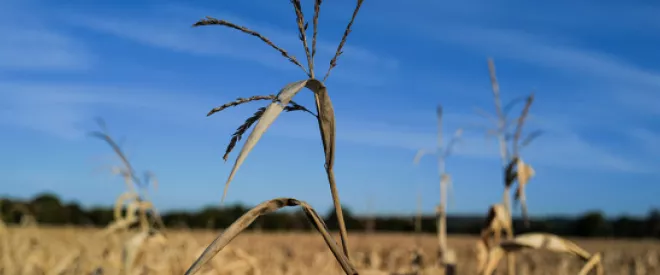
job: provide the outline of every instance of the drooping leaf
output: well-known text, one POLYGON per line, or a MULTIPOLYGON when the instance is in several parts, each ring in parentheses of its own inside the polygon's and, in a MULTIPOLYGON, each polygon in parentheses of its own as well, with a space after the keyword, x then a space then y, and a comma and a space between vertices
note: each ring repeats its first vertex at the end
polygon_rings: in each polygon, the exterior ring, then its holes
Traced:
POLYGON ((523 249, 543 249, 558 253, 567 253, 572 254, 585 261, 589 259, 591 255, 585 250, 576 244, 557 235, 545 233, 527 233, 516 236, 513 240, 503 241, 500 245, 505 251, 510 252, 519 251, 523 249))
POLYGON ((315 79, 311 79, 306 83, 306 87, 315 93, 315 98, 318 109, 318 118, 320 122, 320 127, 326 159, 326 169, 330 169, 334 166, 335 143, 335 119, 333 106, 326 88, 323 83, 315 79))
POLYGON ((487 256, 488 262, 485 266, 480 274, 488 275, 493 274, 501 258, 507 253, 512 253, 527 249, 545 250, 557 253, 563 253, 570 254, 586 262, 587 262, 579 273, 581 275, 587 274, 588 271, 595 268, 597 274, 602 275, 603 273, 599 254, 591 254, 574 243, 556 235, 543 233, 527 233, 516 236, 513 240, 505 240, 499 245, 490 249, 487 256))
POLYGON ((533 168, 529 164, 525 163, 522 159, 518 159, 517 164, 517 177, 518 183, 514 199, 520 202, 525 226, 529 227, 529 222, 526 202, 525 189, 524 189, 529 180, 534 176, 535 172, 533 168))
POLYGON ((333 172, 335 149, 335 120, 334 111, 331 100, 329 96, 326 88, 323 83, 315 79, 310 79, 305 86, 313 91, 317 108, 317 117, 325 154, 325 169, 327 174, 334 206, 337 216, 343 252, 349 257, 348 240, 347 232, 337 188, 333 172))
POLYGON ((243 146, 236 160, 229 176, 225 184, 221 202, 224 202, 227 192, 229 186, 239 168, 245 160, 250 151, 252 150, 261 137, 284 109, 292 98, 307 84, 308 80, 303 80, 286 85, 278 94, 276 99, 267 107, 243 146))
POLYGON ((195 274, 220 251, 229 245, 229 243, 249 226, 259 217, 273 212, 284 207, 291 206, 300 206, 308 219, 315 228, 322 236, 326 244, 333 254, 345 274, 354 275, 358 274, 355 268, 346 255, 341 252, 336 242, 332 236, 328 231, 327 227, 323 220, 314 209, 305 202, 290 198, 279 198, 267 201, 256 206, 244 214, 230 225, 225 231, 214 239, 214 240, 203 252, 188 269, 184 274, 191 275, 195 274))
POLYGON ((531 178, 535 175, 535 171, 532 167, 532 166, 526 163, 521 159, 519 158, 516 164, 517 166, 517 177, 519 185, 523 186, 527 184, 531 178))

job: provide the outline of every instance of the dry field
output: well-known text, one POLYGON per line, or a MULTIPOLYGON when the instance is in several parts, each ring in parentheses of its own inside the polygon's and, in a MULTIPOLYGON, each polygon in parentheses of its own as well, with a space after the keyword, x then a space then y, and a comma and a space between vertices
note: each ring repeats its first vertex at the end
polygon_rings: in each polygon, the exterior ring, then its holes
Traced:
POLYGON ((379 275, 400 274, 506 274, 510 275, 547 274, 660 274, 658 253, 660 244, 656 241, 566 240, 559 236, 539 232, 531 234, 515 234, 512 219, 512 201, 518 201, 526 222, 527 216, 525 189, 535 174, 531 164, 523 160, 522 149, 538 136, 539 131, 522 131, 534 98, 533 92, 528 95, 519 116, 514 118, 507 116, 507 107, 518 100, 502 105, 493 59, 488 60, 491 83, 496 114, 484 114, 493 124, 487 133, 498 138, 503 176, 503 200, 491 205, 480 238, 453 236, 446 238, 446 204, 447 188, 452 184, 451 175, 444 167, 454 141, 460 137, 461 129, 445 145, 442 128, 442 108, 438 106, 438 147, 420 152, 437 155, 440 190, 436 235, 396 234, 381 234, 369 235, 354 233, 348 237, 334 173, 335 155, 335 113, 329 90, 325 83, 341 54, 363 0, 358 0, 335 53, 324 76, 314 74, 317 28, 322 0, 315 0, 310 40, 307 35, 309 25, 302 12, 301 0, 290 0, 295 12, 297 29, 307 62, 307 68, 295 57, 255 30, 220 19, 210 17, 197 21, 193 26, 220 26, 239 31, 259 39, 302 70, 305 76, 280 88, 279 93, 239 98, 210 110, 208 116, 236 106, 252 102, 269 102, 244 121, 232 136, 223 157, 225 161, 246 132, 253 128, 240 150, 225 184, 221 204, 226 197, 228 188, 239 169, 266 131, 282 113, 301 111, 317 120, 325 158, 324 168, 337 217, 339 231, 333 240, 321 218, 307 203, 291 198, 279 198, 261 203, 233 223, 221 237, 214 240, 219 232, 183 231, 167 231, 166 236, 156 232, 164 227, 160 216, 149 200, 148 187, 157 185, 153 173, 147 172, 143 180, 137 173, 116 142, 110 137, 104 123, 99 119, 100 130, 90 134, 105 141, 118 156, 123 165, 112 168, 113 173, 122 177, 126 184, 126 191, 117 198, 112 222, 106 229, 52 228, 38 226, 30 210, 22 210, 21 227, 6 230, 0 219, 0 275, 37 274, 57 275, 72 274, 98 275, 171 274, 256 274, 346 274, 350 275, 365 274, 379 275), (301 207, 308 219, 321 234, 288 232, 277 234, 246 233, 234 238, 259 216, 290 206, 301 207), (303 90, 314 93, 315 112, 292 100, 303 90), (140 230, 126 232, 127 228, 136 225, 140 230), (555 253, 542 252, 544 248, 555 253))
MULTIPOLYGON (((10 228, 9 250, 3 249, 3 253, 9 252, 12 256, 9 262, 0 263, 3 274, 183 274, 196 258, 218 233, 209 231, 169 231, 164 239, 152 238, 134 258, 134 263, 130 264, 131 257, 122 251, 131 245, 131 239, 136 233, 117 234, 106 237, 99 236, 100 230, 79 228, 57 228, 33 227, 29 228, 10 228), (126 273, 121 269, 130 266, 132 272, 126 273)), ((206 265, 200 274, 344 274, 319 234, 312 233, 257 233, 247 232, 234 239, 227 249, 220 252, 210 264, 206 265)), ((439 274, 431 262, 423 259, 433 257, 437 248, 436 235, 416 236, 412 234, 382 234, 367 235, 353 232, 350 237, 352 259, 361 274, 413 274, 413 251, 417 246, 423 249, 422 272, 426 274, 439 274)), ((589 251, 603 251, 605 274, 660 274, 659 262, 660 242, 651 240, 643 241, 609 240, 572 240, 589 251)), ((518 274, 576 274, 583 263, 573 257, 539 251, 530 251, 521 253, 517 262, 518 274)), ((449 245, 455 249, 458 262, 458 274, 477 274, 474 246, 478 238, 466 236, 449 236, 449 245)), ((503 274, 505 264, 503 260, 497 274, 503 274)))

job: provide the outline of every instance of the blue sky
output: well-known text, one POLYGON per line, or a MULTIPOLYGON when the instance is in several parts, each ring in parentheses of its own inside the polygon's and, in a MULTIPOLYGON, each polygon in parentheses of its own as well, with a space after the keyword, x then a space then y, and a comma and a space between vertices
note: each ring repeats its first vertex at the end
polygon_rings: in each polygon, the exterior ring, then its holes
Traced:
MULTIPOLYGON (((557 1, 533 4, 525 1, 420 1, 367 0, 359 13, 345 50, 327 83, 337 116, 336 175, 343 203, 364 214, 370 204, 377 213, 413 213, 421 192, 424 211, 431 212, 439 194, 435 159, 428 157, 417 167, 411 163, 417 149, 435 146, 437 104, 444 105, 446 133, 465 126, 464 139, 446 165, 455 182, 449 210, 455 213, 482 213, 501 198, 500 163, 496 141, 479 129, 490 122, 473 111, 477 107, 493 112, 486 57, 494 57, 505 102, 535 91, 536 97, 528 127, 547 132, 522 152, 525 159, 535 167, 537 175, 526 188, 531 215, 570 214, 599 209, 611 215, 644 214, 652 207, 658 207, 660 150, 660 37, 659 5, 610 1, 557 1)), ((125 136, 124 149, 139 170, 152 169, 160 178, 160 187, 151 195, 158 207, 191 209, 218 203, 236 153, 225 164, 221 157, 233 131, 264 102, 246 105, 209 117, 204 116, 211 108, 238 97, 275 93, 285 84, 305 78, 303 73, 259 40, 223 27, 191 28, 191 24, 207 15, 228 20, 255 29, 304 61, 292 7, 287 1, 68 1, 56 5, 54 1, 8 0, 0 2, 0 121, 3 185, 0 196, 30 197, 46 190, 87 205, 111 204, 124 185, 107 170, 116 160, 105 143, 87 137, 84 132, 96 129, 93 118, 102 116, 117 139, 125 136)), ((283 113, 257 146, 230 186, 227 201, 254 204, 274 197, 289 196, 308 201, 322 212, 332 205, 323 169, 323 154, 315 119, 303 113, 283 113)), ((351 14, 355 1, 325 1, 320 18, 317 72, 324 73, 351 14)), ((303 91, 295 100, 312 107, 312 95, 303 91)), ((311 20, 313 1, 303 1, 304 10, 311 20)))

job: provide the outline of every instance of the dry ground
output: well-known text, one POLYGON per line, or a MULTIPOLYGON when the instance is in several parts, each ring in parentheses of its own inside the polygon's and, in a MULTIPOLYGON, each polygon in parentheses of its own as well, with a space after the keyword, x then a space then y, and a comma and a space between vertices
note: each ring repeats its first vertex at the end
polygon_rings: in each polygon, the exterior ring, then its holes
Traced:
MULTIPOLYGON (((129 238, 136 234, 127 234, 105 237, 95 235, 100 230, 77 228, 10 228, 8 251, 0 247, 0 253, 10 254, 11 258, 1 258, 0 269, 6 274, 47 274, 54 270, 61 270, 63 274, 122 274, 126 257, 121 250, 130 245, 129 238)), ((241 235, 230 244, 230 250, 223 251, 203 273, 210 274, 342 274, 319 234, 311 233, 248 233, 241 235)), ((350 233, 351 257, 362 270, 361 274, 368 274, 365 269, 376 264, 378 269, 390 272, 406 273, 411 271, 411 250, 421 243, 427 266, 431 264, 436 240, 434 235, 391 234, 381 233, 369 236, 361 233, 350 233)), ((209 231, 168 231, 165 241, 153 239, 143 248, 146 253, 137 255, 131 274, 182 274, 195 258, 213 239, 217 233, 209 231)), ((606 274, 660 274, 659 262, 660 242, 653 240, 590 240, 570 239, 590 251, 603 251, 606 274)), ((570 257, 540 252, 532 252, 521 255, 518 261, 519 274, 576 274, 581 262, 570 257)), ((450 236, 449 243, 456 251, 459 260, 458 274, 475 274, 476 263, 473 248, 477 238, 469 236, 450 236)))

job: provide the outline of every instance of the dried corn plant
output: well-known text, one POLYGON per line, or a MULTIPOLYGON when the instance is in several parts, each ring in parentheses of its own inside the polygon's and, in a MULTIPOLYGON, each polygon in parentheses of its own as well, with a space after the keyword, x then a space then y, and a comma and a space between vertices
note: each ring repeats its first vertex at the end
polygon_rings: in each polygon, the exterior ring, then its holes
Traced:
POLYGON ((440 188, 440 202, 436 209, 437 219, 438 254, 438 262, 445 270, 447 274, 454 274, 456 268, 456 264, 453 256, 454 252, 447 247, 446 217, 447 199, 447 190, 451 183, 451 176, 446 171, 446 159, 451 153, 462 135, 462 129, 458 129, 445 146, 443 142, 442 120, 443 110, 441 106, 437 106, 438 134, 438 141, 437 148, 433 150, 419 150, 414 159, 413 163, 418 164, 423 156, 429 154, 435 154, 437 157, 440 188))
POLYGON ((489 132, 498 136, 504 175, 504 194, 502 203, 491 206, 485 225, 481 233, 481 238, 477 246, 480 274, 491 274, 494 270, 503 255, 507 254, 507 272, 511 275, 516 274, 514 253, 524 248, 545 249, 556 252, 568 252, 576 255, 587 262, 580 274, 585 274, 597 265, 598 274, 602 273, 599 254, 592 256, 587 252, 573 243, 554 235, 537 233, 525 234, 515 237, 510 200, 510 191, 513 184, 517 182, 515 197, 516 202, 520 202, 525 226, 529 226, 525 193, 525 188, 530 179, 534 176, 535 172, 531 165, 523 161, 519 151, 542 133, 534 130, 521 141, 523 126, 528 116, 535 95, 531 94, 525 99, 525 104, 519 116, 514 119, 515 125, 513 132, 509 131, 510 125, 514 124, 507 119, 507 114, 518 100, 514 100, 502 108, 500 98, 500 93, 493 60, 488 58, 489 70, 497 116, 492 118, 497 123, 497 127, 489 132), (506 233, 506 241, 501 241, 501 231, 506 233), (510 152, 507 144, 510 140, 510 152))
MULTIPOLYGON (((488 238, 483 238, 492 232, 497 238, 501 230, 505 230, 507 240, 511 240, 514 236, 510 198, 510 191, 514 183, 518 181, 515 197, 516 201, 520 202, 523 214, 525 225, 528 225, 527 209, 524 189, 529 180, 534 174, 533 168, 522 160, 519 153, 522 148, 527 145, 542 133, 539 131, 534 131, 528 134, 521 143, 522 129, 527 117, 534 98, 532 93, 526 98, 524 107, 520 116, 511 121, 508 117, 508 113, 521 100, 515 99, 502 108, 499 85, 497 80, 494 62, 489 57, 488 64, 496 114, 495 116, 484 112, 483 114, 492 120, 495 124, 495 128, 488 130, 488 134, 495 135, 498 139, 504 177, 504 189, 502 206, 498 205, 491 206, 486 226, 482 232, 482 240, 485 244, 478 245, 484 247, 489 247, 488 238), (510 128, 513 124, 517 125, 512 133, 510 128), (510 219, 508 223, 500 222, 504 219, 510 219), (507 142, 511 143, 509 146, 507 142)), ((507 255, 507 269, 509 275, 515 274, 515 258, 513 254, 507 255)))
POLYGON ((530 164, 524 162, 520 156, 520 150, 529 144, 542 133, 539 131, 532 131, 522 139, 522 130, 528 116, 531 105, 534 99, 533 93, 525 98, 525 104, 520 115, 512 120, 508 119, 508 114, 517 103, 522 101, 519 99, 514 99, 502 108, 499 84, 496 75, 495 66, 492 59, 488 59, 488 63, 495 107, 496 112, 496 116, 488 115, 496 125, 495 129, 490 129, 487 133, 494 135, 498 138, 500 153, 504 175, 504 186, 503 203, 511 216, 510 191, 516 181, 518 182, 515 197, 516 201, 520 201, 524 219, 526 224, 528 224, 527 211, 524 189, 530 178, 534 176, 534 171, 530 164), (511 127, 515 124, 515 128, 511 132, 511 127))
POLYGON ((343 253, 348 259, 349 253, 347 241, 347 233, 335 180, 334 170, 335 146, 335 119, 333 106, 326 87, 324 83, 336 65, 354 21, 364 0, 357 0, 357 4, 351 19, 346 28, 341 41, 325 75, 322 81, 316 78, 314 70, 314 58, 316 51, 316 46, 318 19, 320 12, 321 0, 315 0, 313 23, 313 32, 311 46, 309 48, 306 32, 308 25, 305 21, 300 0, 290 0, 296 15, 296 20, 299 36, 304 48, 308 65, 308 70, 292 55, 258 32, 243 26, 239 26, 227 21, 208 17, 197 22, 193 26, 202 26, 215 25, 228 27, 256 37, 280 53, 291 62, 303 70, 306 75, 306 79, 287 84, 277 95, 263 95, 246 98, 240 98, 213 109, 206 115, 209 116, 230 107, 258 100, 270 100, 271 102, 265 107, 260 108, 239 127, 233 135, 223 158, 227 160, 229 154, 245 132, 254 125, 253 129, 242 148, 235 162, 225 185, 221 201, 224 202, 229 185, 250 152, 276 118, 284 111, 303 111, 316 117, 323 145, 325 157, 325 169, 331 192, 340 230, 343 253), (316 114, 292 100, 305 87, 313 92, 316 105, 316 114))
POLYGON ((119 231, 127 229, 137 222, 140 222, 140 228, 142 232, 147 232, 151 230, 153 224, 156 224, 161 230, 165 228, 158 212, 153 206, 148 196, 148 188, 150 184, 157 188, 157 180, 154 174, 149 171, 145 172, 142 178, 138 177, 132 165, 122 150, 120 146, 110 135, 103 120, 97 119, 100 130, 91 132, 90 136, 101 139, 109 145, 121 161, 121 166, 112 167, 113 174, 121 176, 124 180, 127 191, 119 195, 116 200, 114 208, 113 222, 107 226, 103 234, 109 235, 119 231), (121 215, 124 208, 125 215, 121 215), (151 222, 147 218, 151 216, 151 222))

